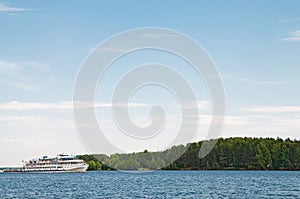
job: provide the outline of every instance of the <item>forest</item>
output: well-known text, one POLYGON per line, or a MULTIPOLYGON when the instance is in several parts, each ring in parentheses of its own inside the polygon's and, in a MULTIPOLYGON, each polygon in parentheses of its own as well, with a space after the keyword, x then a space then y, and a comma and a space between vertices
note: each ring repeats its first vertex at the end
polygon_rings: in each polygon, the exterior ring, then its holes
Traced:
POLYGON ((209 154, 204 158, 199 158, 199 151, 203 141, 182 145, 174 146, 164 151, 154 152, 149 152, 147 149, 142 152, 124 154, 114 154, 109 156, 101 154, 85 155, 79 155, 78 157, 86 161, 89 165, 88 170, 300 170, 300 140, 295 140, 276 138, 248 138, 250 137, 238 138, 218 138, 217 143, 209 154))

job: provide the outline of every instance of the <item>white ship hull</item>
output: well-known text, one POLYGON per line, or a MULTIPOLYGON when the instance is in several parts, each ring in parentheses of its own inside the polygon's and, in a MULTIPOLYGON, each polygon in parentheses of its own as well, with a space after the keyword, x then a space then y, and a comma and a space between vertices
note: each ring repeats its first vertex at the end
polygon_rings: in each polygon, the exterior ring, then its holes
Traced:
POLYGON ((70 167, 56 168, 24 168, 23 167, 22 172, 31 173, 44 173, 61 172, 86 172, 88 165, 86 164, 82 164, 84 165, 75 165, 70 167))
POLYGON ((22 172, 31 173, 43 173, 64 172, 84 172, 87 170, 88 166, 84 161, 77 158, 77 156, 61 154, 54 158, 48 158, 48 156, 45 156, 41 158, 37 159, 33 159, 29 161, 24 163, 22 170, 22 172))

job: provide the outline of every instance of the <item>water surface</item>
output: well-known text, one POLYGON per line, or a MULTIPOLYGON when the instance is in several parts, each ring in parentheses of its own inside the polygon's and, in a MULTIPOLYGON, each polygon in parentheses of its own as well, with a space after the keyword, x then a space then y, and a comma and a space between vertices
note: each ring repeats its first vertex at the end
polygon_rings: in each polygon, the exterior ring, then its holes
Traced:
POLYGON ((300 198, 300 171, 173 171, 133 172, 101 171, 99 172, 73 173, 34 174, 18 173, 0 173, 0 198, 300 198))

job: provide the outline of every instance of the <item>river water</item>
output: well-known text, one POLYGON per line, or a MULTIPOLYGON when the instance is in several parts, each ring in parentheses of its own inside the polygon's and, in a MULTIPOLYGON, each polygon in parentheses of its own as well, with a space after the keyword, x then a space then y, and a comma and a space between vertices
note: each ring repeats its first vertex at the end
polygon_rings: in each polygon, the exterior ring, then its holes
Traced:
POLYGON ((100 171, 98 172, 74 173, 31 174, 21 173, 0 173, 0 198, 300 198, 300 171, 174 171, 132 172, 108 171, 100 171))

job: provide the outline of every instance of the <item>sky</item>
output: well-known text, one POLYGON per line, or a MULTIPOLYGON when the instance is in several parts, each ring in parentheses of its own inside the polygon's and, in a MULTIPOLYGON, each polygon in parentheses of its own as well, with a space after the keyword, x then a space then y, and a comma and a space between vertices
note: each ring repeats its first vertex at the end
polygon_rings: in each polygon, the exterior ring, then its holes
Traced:
MULTIPOLYGON (((20 166, 22 160, 45 155, 55 155, 62 152, 77 154, 84 154, 89 152, 76 132, 72 104, 74 85, 81 66, 93 49, 102 42, 111 36, 130 29, 148 27, 158 27, 176 30, 185 34, 192 38, 202 46, 214 62, 223 80, 226 96, 226 119, 220 137, 234 137, 238 136, 265 137, 300 139, 300 58, 300 2, 295 0, 287 1, 234 1, 228 2, 218 1, 76 1, 0 1, 0 152, 0 166, 20 166)), ((140 89, 133 97, 129 112, 136 124, 141 126, 149 124, 149 109, 154 104, 163 103, 171 118, 166 125, 169 129, 159 145, 143 143, 139 145, 130 146, 124 141, 113 122, 110 100, 111 92, 124 73, 139 64, 155 62, 171 65, 189 81, 197 96, 197 102, 201 111, 201 125, 194 141, 204 139, 210 122, 211 108, 209 94, 202 79, 197 76, 188 64, 170 54, 151 50, 147 50, 128 55, 112 65, 103 78, 103 83, 97 89, 95 96, 97 102, 95 107, 97 118, 109 138, 126 151, 159 150, 181 123, 176 116, 180 115, 180 110, 175 109, 176 99, 161 88, 153 86, 140 89)))

